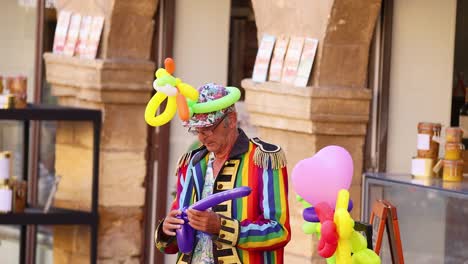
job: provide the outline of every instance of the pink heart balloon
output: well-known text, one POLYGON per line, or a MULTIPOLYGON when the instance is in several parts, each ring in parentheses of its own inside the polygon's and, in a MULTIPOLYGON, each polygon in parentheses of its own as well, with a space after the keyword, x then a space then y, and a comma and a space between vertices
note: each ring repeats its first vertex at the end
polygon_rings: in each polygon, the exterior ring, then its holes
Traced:
POLYGON ((353 171, 353 161, 351 156, 347 150, 339 146, 327 146, 311 157, 298 162, 293 169, 292 174, 292 179, 293 187, 298 194, 306 201, 313 205, 323 202, 327 203, 333 208, 335 208, 337 196, 340 189, 349 189, 352 181, 353 171))

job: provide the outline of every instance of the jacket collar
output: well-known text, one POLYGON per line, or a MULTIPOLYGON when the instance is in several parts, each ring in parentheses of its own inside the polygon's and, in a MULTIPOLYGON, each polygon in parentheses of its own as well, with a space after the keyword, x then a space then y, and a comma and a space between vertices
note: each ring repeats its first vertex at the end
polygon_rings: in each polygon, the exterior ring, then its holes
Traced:
MULTIPOLYGON (((247 152, 249 148, 249 139, 245 133, 242 129, 238 129, 239 133, 239 134, 235 142, 229 155, 229 159, 231 159, 243 154, 247 152)), ((208 154, 208 151, 204 145, 194 156, 192 160, 192 165, 193 165, 197 164, 200 160, 208 154)))

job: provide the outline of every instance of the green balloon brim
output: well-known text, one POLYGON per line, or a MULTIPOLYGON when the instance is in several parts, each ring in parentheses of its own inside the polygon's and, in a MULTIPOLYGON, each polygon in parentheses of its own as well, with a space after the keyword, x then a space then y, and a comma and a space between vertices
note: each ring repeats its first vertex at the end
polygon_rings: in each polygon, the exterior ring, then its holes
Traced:
POLYGON ((194 114, 203 113, 208 113, 218 111, 227 108, 232 105, 236 103, 240 98, 241 97, 241 93, 239 89, 235 87, 226 87, 226 88, 229 93, 225 96, 221 98, 211 101, 202 103, 198 103, 191 106, 192 110, 194 114))

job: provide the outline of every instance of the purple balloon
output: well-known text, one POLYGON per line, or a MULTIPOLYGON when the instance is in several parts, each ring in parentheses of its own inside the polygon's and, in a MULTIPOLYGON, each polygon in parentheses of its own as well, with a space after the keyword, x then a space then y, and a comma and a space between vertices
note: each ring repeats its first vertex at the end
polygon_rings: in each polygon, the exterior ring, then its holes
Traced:
POLYGON ((303 210, 303 217, 305 221, 312 222, 317 223, 315 222, 320 222, 320 220, 317 215, 315 211, 314 207, 310 207, 303 210))
MULTIPOLYGON (((305 208, 303 211, 303 219, 308 222, 312 222, 316 223, 321 221, 315 211, 314 207, 308 207, 310 208, 305 208)), ((353 203, 351 199, 349 199, 348 209, 347 209, 350 213, 353 208, 353 203)))
POLYGON ((353 208, 353 202, 350 198, 349 200, 348 209, 347 207, 348 212, 351 212, 353 208))
MULTIPOLYGON (((209 196, 191 205, 188 209, 194 209, 200 211, 204 211, 214 206, 224 202, 228 200, 231 200, 249 195, 252 192, 250 187, 243 186, 229 190, 220 192, 209 196)), ((188 224, 188 218, 186 212, 187 208, 184 207, 182 210, 181 208, 182 214, 176 217, 185 221, 181 228, 176 230, 176 236, 179 249, 181 252, 186 254, 191 252, 193 248, 194 238, 195 233, 193 228, 188 224)))
POLYGON ((194 230, 189 224, 188 226, 188 221, 186 213, 186 209, 185 207, 182 211, 182 217, 181 217, 185 222, 181 227, 180 229, 176 229, 176 237, 178 246, 180 251, 184 253, 188 253, 193 249, 194 237, 194 230))
POLYGON ((243 187, 240 187, 229 190, 224 191, 211 195, 208 197, 198 201, 189 207, 192 209, 198 210, 200 211, 204 211, 208 209, 225 201, 243 197, 249 195, 251 192, 251 188, 246 186, 241 186, 243 187))

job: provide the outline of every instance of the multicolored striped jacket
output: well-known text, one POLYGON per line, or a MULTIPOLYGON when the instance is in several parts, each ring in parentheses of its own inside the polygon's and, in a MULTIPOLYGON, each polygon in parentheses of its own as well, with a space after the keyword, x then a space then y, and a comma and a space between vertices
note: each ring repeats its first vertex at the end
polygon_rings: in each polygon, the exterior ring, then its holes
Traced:
MULTIPOLYGON (((212 208, 217 213, 221 216, 221 229, 219 234, 213 237, 213 253, 216 263, 222 264, 233 263, 283 263, 284 247, 289 242, 291 235, 289 219, 288 198, 288 178, 284 153, 279 146, 266 143, 257 138, 249 139, 243 131, 239 129, 239 136, 232 149, 228 159, 216 178, 213 189, 213 194, 241 186, 249 186, 253 190, 249 196, 242 198, 225 202, 212 208)), ((203 147, 183 155, 179 162, 177 172, 177 194, 170 210, 182 208, 191 204, 198 200, 201 195, 204 181, 208 158, 208 150, 203 147)), ((178 252, 176 237, 167 236, 162 232, 162 221, 155 232, 155 240, 156 246, 161 252, 173 254, 178 252)), ((191 254, 179 254, 177 263, 191 263, 191 254)))

